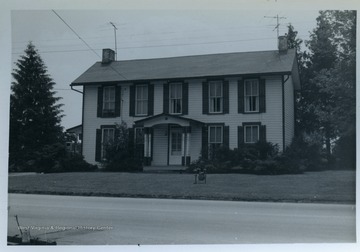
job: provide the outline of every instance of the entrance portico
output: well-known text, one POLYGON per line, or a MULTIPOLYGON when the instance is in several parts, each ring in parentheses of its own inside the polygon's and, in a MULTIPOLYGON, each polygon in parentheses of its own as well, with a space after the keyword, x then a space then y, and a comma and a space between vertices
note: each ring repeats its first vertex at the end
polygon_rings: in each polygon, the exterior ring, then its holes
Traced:
POLYGON ((166 166, 171 165, 175 165, 186 166, 190 165, 191 159, 191 152, 199 150, 200 146, 199 137, 195 137, 199 140, 196 142, 192 141, 192 133, 193 129, 200 135, 202 123, 203 122, 175 115, 162 114, 136 121, 134 127, 137 128, 143 128, 144 136, 144 161, 145 165, 162 165, 166 166))

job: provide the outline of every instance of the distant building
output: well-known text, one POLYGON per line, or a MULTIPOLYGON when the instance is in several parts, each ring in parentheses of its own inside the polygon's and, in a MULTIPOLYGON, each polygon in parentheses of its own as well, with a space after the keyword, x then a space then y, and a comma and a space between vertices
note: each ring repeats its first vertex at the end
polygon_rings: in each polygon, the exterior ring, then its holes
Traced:
POLYGON ((81 154, 82 133, 82 125, 77 125, 77 126, 67 129, 66 132, 67 134, 72 136, 71 139, 71 141, 67 141, 66 143, 66 147, 68 151, 81 154))
POLYGON ((146 165, 189 165, 191 161, 198 159, 202 151, 214 146, 223 145, 233 149, 242 144, 252 144, 262 140, 278 144, 280 151, 284 150, 293 140, 295 129, 295 107, 294 92, 301 88, 295 49, 287 49, 284 37, 280 37, 279 50, 269 51, 230 53, 164 58, 115 61, 113 50, 103 49, 103 62, 97 62, 72 82, 70 86, 83 86, 83 130, 82 153, 87 161, 95 164, 104 158, 104 145, 115 138, 116 132, 115 123, 126 122, 133 132, 133 141, 141 148, 146 165))

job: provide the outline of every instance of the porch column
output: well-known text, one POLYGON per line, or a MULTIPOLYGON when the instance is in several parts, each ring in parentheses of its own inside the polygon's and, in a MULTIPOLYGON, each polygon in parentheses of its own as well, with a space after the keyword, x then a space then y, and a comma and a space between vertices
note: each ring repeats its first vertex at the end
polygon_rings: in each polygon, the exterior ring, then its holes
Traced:
POLYGON ((183 129, 182 136, 182 140, 181 138, 182 144, 182 148, 181 152, 182 160, 182 164, 183 166, 185 165, 185 161, 186 145, 185 147, 186 143, 186 138, 185 140, 186 135, 185 130, 185 126, 183 129))
POLYGON ((146 165, 150 165, 151 163, 151 133, 150 128, 144 128, 144 164, 146 165))
POLYGON ((189 126, 190 127, 186 127, 186 146, 185 165, 190 165, 190 149, 191 131, 191 127, 189 126))
POLYGON ((191 134, 191 127, 189 126, 185 128, 186 136, 186 142, 185 159, 185 165, 190 165, 191 160, 190 159, 190 150, 191 134))

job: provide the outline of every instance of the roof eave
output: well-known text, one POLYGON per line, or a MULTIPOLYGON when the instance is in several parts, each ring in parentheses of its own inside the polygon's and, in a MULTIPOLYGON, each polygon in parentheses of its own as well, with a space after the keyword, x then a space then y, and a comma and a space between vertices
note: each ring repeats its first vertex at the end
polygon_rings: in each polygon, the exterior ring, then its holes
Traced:
POLYGON ((187 76, 168 78, 160 78, 142 79, 116 80, 112 81, 108 81, 86 82, 74 82, 69 85, 72 86, 89 86, 93 85, 110 84, 116 84, 133 82, 144 81, 142 82, 159 81, 168 81, 184 79, 201 79, 220 78, 224 78, 245 77, 253 76, 266 75, 282 75, 291 74, 294 72, 290 70, 289 71, 269 72, 254 73, 232 74, 218 75, 196 76, 187 76))

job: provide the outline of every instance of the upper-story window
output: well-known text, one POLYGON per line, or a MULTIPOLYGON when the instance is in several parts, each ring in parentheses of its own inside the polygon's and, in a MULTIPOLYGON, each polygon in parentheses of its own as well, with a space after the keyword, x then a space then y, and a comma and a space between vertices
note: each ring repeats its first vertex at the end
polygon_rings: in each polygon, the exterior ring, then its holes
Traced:
POLYGON ((250 79, 252 80, 245 80, 244 84, 245 92, 245 112, 259 112, 259 80, 255 79, 250 79))
POLYGON ((173 114, 181 114, 182 112, 182 83, 173 83, 169 85, 169 89, 170 113, 173 114))
POLYGON ((115 100, 116 102, 115 87, 113 86, 103 87, 103 116, 111 116, 115 114, 115 100))
POLYGON ((209 112, 212 113, 222 113, 223 111, 223 85, 222 81, 213 81, 209 82, 209 112))
POLYGON ((136 88, 136 99, 135 103, 136 107, 135 109, 136 113, 135 113, 137 116, 142 115, 147 115, 148 113, 148 85, 137 85, 136 88))

